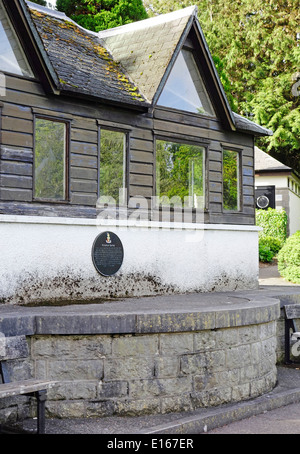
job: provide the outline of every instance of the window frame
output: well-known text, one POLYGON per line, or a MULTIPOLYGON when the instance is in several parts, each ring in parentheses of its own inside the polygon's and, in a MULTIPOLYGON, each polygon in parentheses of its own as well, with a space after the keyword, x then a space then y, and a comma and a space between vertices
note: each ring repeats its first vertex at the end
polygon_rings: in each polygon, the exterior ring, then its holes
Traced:
POLYGON ((58 204, 66 204, 70 203, 70 161, 71 139, 71 120, 60 118, 53 116, 46 115, 35 113, 33 119, 33 171, 32 175, 33 181, 32 187, 33 195, 33 202, 42 202, 58 204), (35 196, 35 160, 36 138, 36 123, 37 119, 40 119, 65 124, 65 170, 64 184, 65 198, 63 199, 58 199, 38 197, 35 196))
MULTIPOLYGON (((154 208, 161 210, 163 209, 161 204, 157 205, 156 201, 158 196, 157 191, 157 141, 162 141, 180 144, 202 147, 203 149, 203 155, 204 173, 203 177, 204 181, 203 183, 204 193, 204 205, 203 209, 198 210, 204 213, 208 211, 208 165, 209 145, 209 141, 204 139, 194 140, 184 137, 180 138, 170 134, 170 136, 156 134, 154 137, 154 147, 153 184, 153 191, 155 198, 155 204, 154 208)), ((170 209, 172 211, 182 211, 186 210, 195 213, 198 208, 192 207, 185 207, 182 201, 182 207, 171 206, 170 209)))
POLYGON ((242 174, 242 149, 236 147, 229 144, 223 144, 222 147, 222 210, 223 214, 228 214, 239 213, 243 211, 243 206, 242 193, 243 189, 242 174), (224 206, 224 151, 228 151, 237 153, 238 158, 237 175, 238 188, 237 189, 237 199, 238 197, 237 209, 231 210, 233 209, 227 210, 224 206))
POLYGON ((121 133, 125 135, 124 145, 125 147, 123 155, 124 156, 123 160, 124 172, 123 179, 124 177, 125 189, 124 187, 125 192, 124 203, 119 203, 115 205, 118 207, 127 207, 129 199, 129 168, 130 152, 129 154, 130 148, 130 138, 131 128, 129 129, 116 126, 112 126, 107 124, 103 122, 98 121, 98 165, 97 188, 97 198, 101 197, 100 190, 100 179, 101 157, 101 130, 113 131, 121 133))
POLYGON ((201 67, 197 53, 197 50, 192 43, 188 43, 188 41, 186 41, 178 53, 177 58, 178 58, 181 51, 186 51, 190 52, 193 58, 195 64, 199 73, 202 83, 205 89, 205 93, 212 108, 213 114, 194 112, 173 107, 166 106, 161 104, 159 104, 159 100, 164 90, 169 78, 173 68, 171 68, 170 72, 165 80, 155 104, 155 109, 160 109, 172 111, 193 116, 205 118, 211 120, 217 120, 217 115, 213 100, 212 99, 204 76, 201 67))
MULTIPOLYGON (((24 44, 17 27, 13 23, 11 16, 4 3, 2 0, 0 0, 0 9, 2 5, 3 11, 13 35, 16 38, 18 46, 26 65, 28 66, 28 74, 19 74, 1 69, 0 70, 5 75, 19 78, 31 81, 37 80, 34 68, 33 69, 31 58, 26 49, 25 48, 24 44)), ((20 68, 22 73, 24 69, 20 68)))

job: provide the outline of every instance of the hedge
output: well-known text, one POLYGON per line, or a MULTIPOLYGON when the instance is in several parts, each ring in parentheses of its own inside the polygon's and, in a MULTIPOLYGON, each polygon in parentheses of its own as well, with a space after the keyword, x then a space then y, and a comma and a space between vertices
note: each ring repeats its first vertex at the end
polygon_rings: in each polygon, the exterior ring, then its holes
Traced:
POLYGON ((278 269, 281 276, 287 280, 300 285, 300 231, 297 231, 296 233, 289 237, 286 241, 284 245, 278 254, 278 269))
POLYGON ((263 231, 259 232, 259 238, 266 237, 271 237, 279 239, 283 244, 286 239, 287 235, 287 213, 283 210, 279 210, 274 209, 270 208, 267 210, 256 210, 256 225, 257 225, 263 228, 263 231))
POLYGON ((283 245, 286 239, 287 233, 287 213, 283 210, 279 211, 275 209, 270 208, 267 210, 256 210, 256 225, 261 227, 264 229, 259 232, 259 260, 265 262, 271 262, 275 255, 279 252, 283 245))

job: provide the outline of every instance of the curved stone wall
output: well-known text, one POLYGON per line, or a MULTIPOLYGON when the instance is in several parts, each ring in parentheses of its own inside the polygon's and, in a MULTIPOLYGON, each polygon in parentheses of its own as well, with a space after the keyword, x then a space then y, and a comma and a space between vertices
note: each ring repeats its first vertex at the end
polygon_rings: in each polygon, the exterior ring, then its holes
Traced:
POLYGON ((59 385, 50 392, 47 408, 50 415, 56 417, 76 417, 107 416, 114 414, 130 415, 184 411, 252 398, 271 390, 276 382, 275 350, 276 342, 276 326, 274 321, 264 324, 233 328, 180 333, 108 336, 97 335, 85 336, 36 336, 31 339, 32 357, 38 377, 46 375, 59 381, 59 385))
MULTIPOLYGON (((30 367, 33 376, 58 380, 58 385, 49 392, 47 405, 48 417, 90 417, 95 416, 152 414, 192 410, 253 398, 271 390, 276 385, 276 321, 279 315, 279 301, 268 298, 253 299, 244 294, 233 294, 186 295, 136 299, 104 304, 61 307, 19 308, 6 308, 5 317, 0 316, 0 330, 10 336, 26 332, 30 345, 30 358, 26 361, 27 371, 30 367)), ((16 377, 20 368, 26 369, 18 363, 15 368, 16 377)))

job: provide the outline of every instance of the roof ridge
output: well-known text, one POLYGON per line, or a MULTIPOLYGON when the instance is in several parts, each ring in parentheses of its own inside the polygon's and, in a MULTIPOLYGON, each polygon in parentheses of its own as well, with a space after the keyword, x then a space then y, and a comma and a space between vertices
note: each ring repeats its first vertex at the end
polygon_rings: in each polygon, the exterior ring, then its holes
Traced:
POLYGON ((157 16, 152 17, 113 28, 108 29, 98 32, 98 36, 101 38, 108 37, 116 35, 140 30, 144 30, 146 23, 150 27, 163 24, 181 18, 193 16, 197 16, 198 7, 194 5, 188 7, 165 14, 161 14, 157 16))
POLYGON ((45 14, 50 15, 55 18, 73 23, 74 25, 87 33, 92 35, 96 37, 98 37, 98 33, 95 32, 87 29, 83 27, 69 17, 63 12, 46 7, 43 6, 35 3, 28 0, 25 0, 25 2, 29 8, 45 14))

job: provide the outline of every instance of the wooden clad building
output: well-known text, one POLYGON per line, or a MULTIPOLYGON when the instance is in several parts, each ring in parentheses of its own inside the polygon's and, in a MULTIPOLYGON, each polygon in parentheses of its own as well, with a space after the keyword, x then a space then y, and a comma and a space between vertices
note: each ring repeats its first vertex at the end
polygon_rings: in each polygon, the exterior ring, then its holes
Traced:
POLYGON ((0 300, 4 302, 24 302, 49 298, 89 298, 147 294, 175 291, 204 291, 255 287, 257 283, 258 268, 255 220, 254 184, 254 138, 271 132, 231 111, 197 18, 196 6, 98 33, 87 31, 59 12, 22 0, 0 0, 0 218, 2 257, 0 268, 0 300), (106 229, 118 231, 124 247, 124 264, 116 275, 105 279, 93 267, 90 250, 96 235, 106 229))

